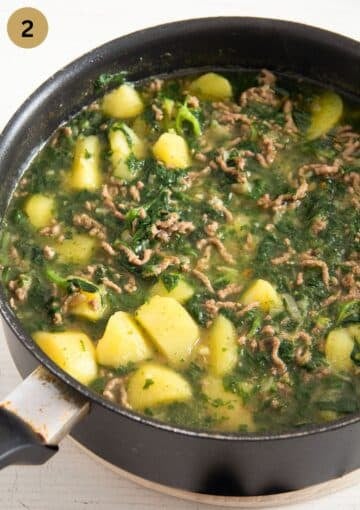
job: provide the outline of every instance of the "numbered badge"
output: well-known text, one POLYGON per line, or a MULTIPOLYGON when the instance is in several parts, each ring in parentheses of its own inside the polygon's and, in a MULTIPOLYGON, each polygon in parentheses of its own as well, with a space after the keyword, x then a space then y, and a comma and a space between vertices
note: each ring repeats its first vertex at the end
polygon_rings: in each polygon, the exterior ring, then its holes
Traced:
POLYGON ((48 31, 48 25, 47 20, 43 13, 37 9, 28 7, 27 7, 16 10, 11 16, 8 21, 7 28, 8 34, 13 43, 22 48, 33 48, 41 44, 46 38, 48 31))

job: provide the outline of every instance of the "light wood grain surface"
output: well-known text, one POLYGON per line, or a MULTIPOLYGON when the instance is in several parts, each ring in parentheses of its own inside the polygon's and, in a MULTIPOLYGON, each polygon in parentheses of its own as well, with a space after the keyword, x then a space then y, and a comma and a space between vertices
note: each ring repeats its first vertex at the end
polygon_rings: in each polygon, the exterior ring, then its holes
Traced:
MULTIPOLYGON (((0 130, 25 98, 48 76, 77 56, 106 41, 139 28, 173 20, 194 17, 226 15, 260 16, 294 20, 315 25, 345 34, 356 39, 360 40, 360 0, 303 0, 299 2, 280 0, 265 1, 261 0, 182 0, 178 2, 156 0, 148 1, 121 2, 117 0, 78 0, 71 2, 54 2, 50 0, 34 0, 24 3, 43 10, 49 21, 49 34, 45 43, 33 50, 22 50, 14 46, 8 39, 6 33, 6 22, 13 10, 24 5, 23 0, 0 0, 0 52, 3 69, 7 70, 1 77, 0 112, 0 130)), ((210 506, 183 501, 142 488, 114 473, 86 454, 68 438, 62 442, 60 452, 43 467, 10 467, 0 473, 0 510, 158 510, 171 508, 175 510, 207 510, 210 506)), ((327 497, 297 505, 297 510, 360 510, 360 486, 358 485, 327 497)), ((20 380, 9 354, 0 328, 0 398, 5 396, 20 380)))

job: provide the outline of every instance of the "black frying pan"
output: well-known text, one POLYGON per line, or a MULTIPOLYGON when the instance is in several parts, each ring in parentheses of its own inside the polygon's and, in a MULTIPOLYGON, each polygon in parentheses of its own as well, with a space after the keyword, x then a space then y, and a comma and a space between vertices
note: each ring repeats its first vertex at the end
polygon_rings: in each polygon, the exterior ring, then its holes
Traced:
MULTIPOLYGON (((175 428, 117 407, 78 383, 51 362, 38 348, 20 326, 1 289, 0 294, 0 309, 5 322, 7 343, 21 375, 26 376, 38 366, 42 366, 0 405, 0 467, 12 463, 42 463, 56 451, 56 444, 72 426, 71 433, 81 444, 107 461, 133 474, 167 486, 208 494, 235 495, 261 495, 294 490, 335 478, 360 467, 360 413, 323 425, 306 427, 284 434, 255 435, 209 433, 175 428)), ((0 217, 4 214, 11 192, 32 155, 61 123, 95 97, 93 82, 100 73, 127 70, 129 79, 134 80, 187 68, 220 67, 266 68, 307 77, 335 87, 349 94, 360 96, 360 45, 355 41, 315 28, 288 22, 251 18, 209 18, 169 24, 137 32, 113 41, 85 55, 53 76, 20 107, 0 137, 0 217)))

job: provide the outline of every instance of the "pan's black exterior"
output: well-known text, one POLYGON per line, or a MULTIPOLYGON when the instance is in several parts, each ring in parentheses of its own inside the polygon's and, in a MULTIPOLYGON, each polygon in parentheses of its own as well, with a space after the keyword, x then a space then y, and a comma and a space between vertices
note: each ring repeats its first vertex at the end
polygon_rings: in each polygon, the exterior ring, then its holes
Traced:
MULTIPOLYGON (((0 192, 0 216, 4 213, 10 193, 29 158, 58 125, 94 97, 93 81, 100 73, 128 70, 130 80, 186 68, 205 66, 267 68, 305 76, 339 88, 360 97, 360 50, 357 42, 324 31, 293 23, 252 18, 210 18, 176 23, 148 29, 111 42, 81 58, 51 78, 19 109, 0 137, 0 169, 2 186, 0 192)), ((7 340, 13 357, 22 375, 26 375, 41 362, 65 381, 92 401, 91 413, 73 432, 74 437, 85 446, 108 461, 134 474, 158 483, 196 492, 227 495, 258 495, 293 490, 334 478, 360 467, 360 416, 356 415, 321 427, 310 427, 287 434, 263 436, 220 435, 179 430, 120 409, 96 396, 64 373, 43 355, 21 328, 1 291, 0 308, 6 322, 7 340)))

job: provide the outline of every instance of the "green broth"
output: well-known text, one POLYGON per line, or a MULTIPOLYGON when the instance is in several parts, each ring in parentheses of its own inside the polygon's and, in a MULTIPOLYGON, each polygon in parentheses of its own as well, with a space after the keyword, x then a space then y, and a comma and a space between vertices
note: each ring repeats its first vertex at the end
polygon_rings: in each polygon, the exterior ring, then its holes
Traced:
MULTIPOLYGON (((222 81, 196 81, 201 74, 153 79, 123 90, 126 99, 100 98, 59 128, 27 169, 12 198, 1 230, 1 277, 12 307, 26 330, 36 339, 45 338, 41 346, 56 362, 65 353, 45 350, 52 341, 38 333, 83 332, 96 347, 112 315, 123 310, 148 347, 139 361, 126 352, 101 365, 97 351, 91 376, 83 380, 95 391, 118 403, 160 420, 180 426, 221 431, 279 431, 339 418, 360 410, 360 277, 359 260, 360 226, 360 166, 359 103, 306 81, 265 72, 221 71, 222 81), (200 332, 183 359, 174 361, 167 349, 174 340, 170 329, 168 345, 155 338, 137 310, 157 295, 175 297, 193 330, 200 332), (168 367, 184 391, 181 397, 176 390, 167 398, 150 398, 159 382, 155 367, 168 367), (142 369, 147 375, 139 391, 150 405, 140 404, 133 396, 142 369), (177 147, 158 143, 165 132, 177 147), (225 324, 226 330, 214 333, 215 324, 225 324)), ((99 91, 108 86, 124 87, 125 75, 103 76, 95 83, 99 91)), ((84 340, 79 336, 84 350, 95 356, 84 340)), ((168 326, 159 318, 159 331, 168 326)), ((62 367, 76 377, 70 366, 62 367)))

